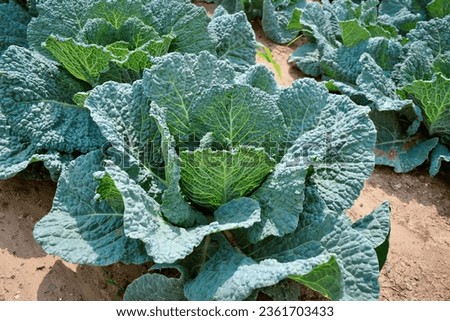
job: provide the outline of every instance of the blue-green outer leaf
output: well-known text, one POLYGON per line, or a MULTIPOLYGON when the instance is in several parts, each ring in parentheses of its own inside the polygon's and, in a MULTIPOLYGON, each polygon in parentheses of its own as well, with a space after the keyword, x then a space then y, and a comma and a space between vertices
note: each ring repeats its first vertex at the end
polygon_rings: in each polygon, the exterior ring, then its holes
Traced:
POLYGON ((161 274, 145 274, 132 282, 127 288, 124 297, 124 301, 185 301, 184 292, 184 283, 182 280, 175 278, 170 278, 161 274))
POLYGON ((140 264, 151 260, 146 254, 144 246, 140 241, 130 239, 125 236, 123 214, 115 212, 105 201, 97 201, 95 196, 97 187, 99 183, 94 177, 94 173, 103 170, 102 166, 103 156, 101 151, 94 151, 84 156, 81 156, 71 163, 62 173, 59 182, 52 209, 49 214, 39 221, 34 227, 34 237, 47 253, 59 256, 65 260, 77 264, 107 265, 120 262, 140 264))
POLYGON ((311 178, 317 185, 320 193, 330 209, 338 213, 351 207, 354 201, 359 195, 365 181, 373 171, 374 166, 375 128, 368 116, 368 109, 353 103, 348 97, 331 95, 328 98, 328 103, 322 112, 317 127, 300 137, 293 146, 300 151, 297 155, 304 162, 310 163, 314 170, 311 178))
POLYGON ((143 84, 146 96, 160 107, 165 109, 167 122, 172 134, 176 140, 183 139, 192 133, 190 127, 190 122, 192 102, 203 92, 205 88, 209 88, 213 84, 230 84, 234 82, 235 73, 231 65, 206 52, 203 52, 198 55, 173 53, 159 59, 151 69, 147 70, 144 74, 143 84))
POLYGON ((256 63, 256 38, 251 26, 243 12, 232 14, 228 14, 225 9, 218 7, 214 12, 212 20, 208 26, 208 29, 217 42, 216 51, 219 58, 229 61, 238 70, 245 70, 256 63))
POLYGON ((236 207, 240 212, 237 216, 231 215, 229 217, 234 219, 220 223, 215 221, 208 225, 202 225, 188 229, 177 227, 165 221, 162 216, 160 205, 152 198, 148 196, 142 188, 129 178, 127 174, 118 167, 110 163, 107 167, 107 172, 114 181, 124 200, 125 210, 124 217, 125 233, 128 237, 142 240, 146 245, 147 252, 153 259, 156 263, 172 263, 185 257, 192 252, 195 247, 199 245, 205 236, 225 230, 251 226, 260 219, 260 209, 258 204, 253 200, 246 198, 237 199, 225 204, 217 210, 218 214, 222 211, 235 211, 236 207))
POLYGON ((0 3, 0 55, 4 51, 11 45, 17 45, 23 47, 28 47, 27 36, 27 26, 30 20, 31 20, 31 16, 18 4, 14 1, 10 1, 5 3, 0 3))
POLYGON ((450 152, 448 148, 444 145, 442 144, 438 144, 434 150, 432 151, 430 159, 430 163, 431 163, 429 172, 431 176, 433 176, 437 175, 441 166, 442 161, 450 162, 450 152))

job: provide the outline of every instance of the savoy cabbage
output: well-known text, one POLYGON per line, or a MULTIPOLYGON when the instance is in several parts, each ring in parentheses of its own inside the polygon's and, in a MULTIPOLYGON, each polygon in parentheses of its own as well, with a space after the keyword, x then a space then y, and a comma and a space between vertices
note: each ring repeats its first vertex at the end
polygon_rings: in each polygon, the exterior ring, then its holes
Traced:
POLYGON ((295 39, 299 33, 299 30, 290 26, 292 19, 295 19, 298 10, 305 7, 308 0, 200 0, 209 3, 213 2, 227 10, 230 13, 244 11, 250 21, 256 18, 261 18, 261 25, 265 35, 269 39, 277 43, 284 44, 288 43, 295 39))
MULTIPOLYGON (((124 295, 127 300, 232 300, 255 299, 260 292, 280 300, 297 300, 301 283, 334 300, 369 300, 379 298, 378 275, 386 256, 390 211, 387 203, 353 224, 346 215, 374 167, 375 128, 368 116, 369 108, 358 106, 347 97, 330 94, 325 86, 310 79, 298 80, 289 88, 280 88, 267 68, 255 64, 256 43, 254 34, 243 13, 230 13, 219 7, 210 19, 203 9, 183 0, 121 0, 67 1, 41 0, 29 2, 29 11, 8 3, 19 15, 8 15, 6 34, 7 41, 0 58, 0 179, 12 177, 34 162, 42 162, 58 184, 51 211, 35 225, 35 240, 49 253, 78 264, 108 265, 119 261, 136 264, 154 262, 150 272, 131 284, 124 295), (157 272, 166 269, 178 270, 179 278, 170 278, 157 272), (10 35, 17 26, 18 37, 10 35)), ((290 2, 263 1, 266 14, 276 6, 278 13, 270 18, 286 22, 283 6, 292 10, 290 2)), ((447 159, 444 150, 435 155, 436 164, 447 159)))
POLYGON ((357 104, 371 106, 371 117, 377 127, 376 164, 393 166, 396 172, 407 172, 422 164, 433 150, 430 173, 435 176, 441 160, 449 159, 444 154, 436 155, 447 148, 443 145, 448 144, 450 102, 447 94, 450 82, 449 75, 450 14, 448 5, 441 0, 425 1, 369 0, 365 1, 339 0, 331 2, 324 0, 323 4, 309 3, 299 11, 296 27, 309 37, 310 42, 296 50, 290 58, 306 74, 316 77, 321 76, 331 91, 338 91, 352 98, 357 104))
POLYGON ((7 9, 0 14, 8 14, 11 7, 20 16, 11 15, 0 23, 6 23, 6 45, 10 45, 0 57, 0 129, 1 133, 0 154, 0 178, 5 179, 14 176, 33 162, 43 162, 55 181, 63 165, 79 155, 98 148, 106 142, 92 120, 88 110, 83 107, 84 101, 94 87, 109 80, 129 83, 141 78, 144 68, 152 66, 152 59, 170 52, 199 52, 205 50, 233 63, 235 69, 244 69, 255 63, 255 36, 243 13, 229 14, 220 10, 210 19, 204 9, 196 6, 187 1, 170 0, 158 1, 101 0, 93 1, 67 1, 39 0, 36 7, 38 15, 32 18, 14 2, 0 5, 7 9), (8 39, 15 40, 11 44, 8 39))
POLYGON ((79 157, 62 171, 52 211, 36 224, 34 236, 45 250, 70 262, 101 265, 120 261, 134 263, 152 261, 156 263, 151 269, 177 269, 181 278, 173 279, 157 273, 145 275, 134 282, 127 291, 125 299, 136 300, 238 300, 254 298, 260 290, 277 298, 298 299, 298 283, 304 283, 332 299, 377 299, 380 262, 387 253, 374 250, 385 242, 389 232, 389 206, 385 204, 362 220, 352 224, 345 214, 359 194, 374 165, 375 130, 365 110, 346 97, 329 94, 326 88, 312 80, 299 80, 288 88, 278 88, 272 75, 265 67, 254 65, 243 73, 236 70, 230 62, 204 51, 199 54, 171 53, 155 60, 152 67, 145 70, 143 79, 130 84, 107 82, 93 89, 85 104, 107 143, 101 148, 79 157), (316 278, 323 272, 328 278, 316 278))

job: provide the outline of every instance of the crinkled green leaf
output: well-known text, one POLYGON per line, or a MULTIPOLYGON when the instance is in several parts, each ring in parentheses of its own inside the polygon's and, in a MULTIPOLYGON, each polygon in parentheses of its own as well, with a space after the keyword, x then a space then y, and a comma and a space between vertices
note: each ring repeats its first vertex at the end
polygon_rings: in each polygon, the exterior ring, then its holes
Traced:
POLYGON ((51 178, 56 181, 64 166, 67 161, 71 160, 71 155, 61 155, 56 152, 54 153, 50 152, 47 154, 36 154, 39 150, 33 145, 28 145, 21 143, 18 137, 10 136, 9 131, 4 131, 0 129, 1 138, 0 139, 0 179, 7 179, 12 177, 26 169, 30 163, 43 162, 45 167, 48 169, 51 178))
POLYGON ((444 145, 442 144, 438 144, 431 154, 430 161, 431 165, 430 166, 430 175, 433 176, 437 175, 440 169, 440 168, 442 161, 450 162, 450 152, 448 148, 444 145))
POLYGON ((302 28, 301 20, 302 10, 297 8, 293 11, 291 19, 287 27, 288 30, 295 30, 300 31, 302 28))
POLYGON ((371 213, 365 216, 353 223, 352 227, 359 232, 372 244, 373 248, 380 246, 386 239, 390 231, 390 206, 388 202, 384 202, 384 203, 371 213))
POLYGON ((125 206, 124 219, 125 233, 128 237, 142 240, 146 245, 147 253, 158 263, 172 263, 185 257, 192 252, 194 248, 200 244, 206 235, 222 231, 241 227, 245 228, 250 226, 260 219, 260 208, 256 201, 246 198, 236 199, 221 206, 215 214, 221 218, 220 222, 214 221, 208 225, 202 225, 187 229, 175 226, 167 222, 162 216, 160 205, 152 198, 122 170, 113 164, 109 164, 106 171, 113 179, 123 198, 125 206))
MULTIPOLYGON (((281 239, 277 238, 268 239, 258 244, 252 251, 252 258, 264 258, 271 257, 283 262, 289 261, 294 257, 308 257, 313 256, 312 252, 305 251, 304 245, 319 242, 321 248, 336 258, 341 272, 342 279, 333 281, 335 285, 340 283, 338 300, 373 300, 378 299, 379 292, 378 275, 379 271, 377 255, 371 244, 358 232, 351 227, 351 222, 347 217, 338 215, 334 212, 329 210, 321 198, 316 186, 309 183, 305 195, 305 207, 302 213, 299 228, 293 233, 289 234, 281 239)), ((336 285, 334 295, 338 294, 336 285)))
MULTIPOLYGON (((38 6, 39 16, 32 21, 28 32, 32 47, 46 55, 50 56, 49 48, 55 58, 78 78, 87 81, 93 86, 108 80, 127 79, 117 74, 126 73, 127 69, 140 74, 143 69, 151 66, 150 57, 161 56, 169 51, 198 52, 205 50, 214 52, 216 45, 208 31, 209 18, 204 9, 186 1, 169 0, 153 1, 109 0, 99 0, 92 2, 83 0, 76 3, 63 5, 53 0, 40 1, 38 6), (46 49, 40 47, 46 41, 46 49)), ((129 77, 131 83, 136 77, 129 77)))
POLYGON ((116 212, 123 212, 124 208, 123 200, 121 195, 110 176, 106 174, 101 178, 99 178, 99 183, 97 187, 96 192, 99 196, 98 200, 105 200, 110 207, 116 212))
MULTIPOLYGON (((244 11, 246 9, 245 5, 245 1, 241 0, 214 0, 214 2, 220 2, 220 5, 224 7, 229 13, 235 13, 240 11, 244 11)), ((246 5, 250 4, 251 7, 252 5, 252 3, 251 2, 246 5)), ((212 1, 206 0, 206 2, 210 2, 212 1)), ((249 14, 249 13, 250 12, 246 13, 249 14)))
POLYGON ((280 261, 275 258, 268 258, 259 262, 232 247, 224 245, 216 253, 205 265, 203 269, 196 278, 186 283, 185 290, 185 294, 188 299, 196 301, 205 300, 243 300, 251 294, 253 290, 273 285, 293 274, 298 275, 303 275, 308 273, 316 266, 325 262, 329 259, 329 255, 314 242, 303 247, 304 252, 316 254, 311 257, 306 256, 293 258, 291 261, 280 261))
POLYGON ((443 18, 448 15, 450 15, 450 4, 448 1, 444 0, 433 0, 428 4, 427 9, 429 13, 432 18, 443 18))
POLYGON ((6 124, 6 120, 0 112, 0 179, 9 179, 27 168, 30 163, 42 162, 49 172, 51 178, 56 181, 64 165, 72 159, 72 155, 68 154, 62 154, 58 152, 51 151, 46 153, 35 146, 31 144, 22 142, 21 138, 13 134, 10 127, 6 124), (42 154, 37 154, 35 153, 42 152, 42 154))
POLYGON ((161 0, 157 1, 152 1, 145 6, 145 12, 151 15, 152 25, 160 35, 174 34, 175 38, 171 44, 170 51, 176 51, 186 53, 195 53, 203 50, 211 52, 214 52, 216 44, 208 31, 208 26, 210 19, 206 13, 205 9, 197 6, 188 1, 170 0, 161 0))
POLYGON ((0 112, 0 179, 7 179, 16 175, 27 167, 35 151, 35 147, 22 143, 19 137, 12 136, 10 128, 6 123, 6 120, 0 112))
POLYGON ((321 62, 321 67, 325 75, 340 81, 350 84, 355 84, 358 77, 362 70, 362 62, 358 59, 365 53, 370 55, 379 67, 380 66, 383 70, 391 70, 395 64, 399 62, 402 56, 402 47, 397 41, 378 37, 376 38, 371 38, 352 47, 342 46, 335 50, 324 50, 321 62))
POLYGON ((27 36, 27 26, 30 20, 31 20, 31 16, 18 4, 14 1, 10 1, 5 3, 0 3, 0 55, 5 50, 11 45, 16 45, 24 47, 28 47, 27 36))
POLYGON ((442 19, 434 19, 427 21, 423 21, 418 23, 415 29, 408 33, 407 37, 413 42, 418 41, 422 41, 426 43, 428 47, 432 50, 434 57, 444 53, 450 50, 450 15, 442 19))
POLYGON ((268 38, 277 43, 287 43, 293 39, 298 35, 299 30, 292 30, 287 27, 291 21, 294 10, 304 8, 307 2, 306 0, 286 1, 278 1, 278 3, 271 0, 263 0, 262 17, 262 27, 265 34, 268 38))
POLYGON ((196 100, 192 103, 190 112, 191 116, 191 124, 190 128, 198 137, 202 137, 210 131, 221 146, 258 145, 269 139, 272 142, 279 142, 284 137, 286 130, 284 125, 283 116, 276 104, 275 99, 261 90, 245 85, 233 85, 228 87, 220 86, 214 86, 209 89, 204 90, 196 100))
POLYGON ((71 104, 73 95, 77 92, 85 91, 83 84, 72 78, 66 71, 62 70, 52 61, 37 53, 22 47, 14 46, 10 46, 1 57, 0 62, 0 95, 2 98, 2 103, 1 108, 9 108, 13 105, 23 102, 48 101, 57 101, 71 104))
POLYGON ((365 26, 365 29, 369 32, 371 37, 377 37, 392 38, 396 38, 398 37, 398 33, 396 28, 391 26, 374 24, 376 25, 369 25, 365 26))
MULTIPOLYGON (((152 64, 150 60, 149 54, 145 51, 140 49, 133 51, 127 56, 125 61, 119 64, 126 68, 134 71, 137 72, 143 71, 145 68, 149 68, 152 64)), ((170 40, 169 43, 170 45, 170 40)))
POLYGON ((107 265, 120 261, 128 263, 140 264, 149 260, 144 247, 140 241, 130 239, 125 236, 124 227, 124 218, 122 213, 116 212, 108 205, 106 201, 96 200, 95 196, 99 181, 94 178, 94 173, 103 170, 101 165, 103 158, 102 151, 93 151, 84 156, 80 156, 65 169, 60 177, 51 212, 36 224, 34 230, 34 237, 47 253, 59 256, 67 261, 80 264, 107 265))
POLYGON ((367 52, 382 69, 388 73, 392 70, 395 65, 403 59, 403 47, 398 41, 394 39, 389 39, 377 37, 372 38, 368 41, 367 52))
POLYGON ((317 48, 317 44, 313 43, 307 43, 302 45, 295 50, 289 58, 288 62, 294 62, 301 71, 306 74, 313 77, 317 77, 321 75, 320 59, 321 57, 319 49, 317 48))
POLYGON ((73 75, 77 78, 87 82, 94 86, 98 83, 98 79, 101 72, 106 70, 109 66, 109 63, 114 57, 111 52, 104 49, 104 48, 94 44, 90 45, 79 43, 70 38, 67 39, 50 36, 45 43, 45 46, 62 65, 73 75))
POLYGON ((370 0, 362 2, 360 1, 343 0, 331 1, 326 0, 324 3, 324 10, 327 9, 335 13, 339 21, 346 21, 356 19, 360 20, 362 23, 367 22, 372 22, 375 14, 376 17, 376 11, 372 10, 374 1, 370 0))
POLYGON ((277 93, 279 89, 276 81, 273 74, 269 69, 262 65, 257 64, 248 68, 239 80, 240 83, 246 84, 259 89, 271 95, 273 95, 277 93))
POLYGON ((117 29, 121 28, 129 19, 129 17, 137 17, 142 19, 146 21, 150 20, 143 11, 143 7, 141 1, 123 0, 119 0, 105 1, 103 0, 92 3, 92 10, 85 10, 85 15, 90 16, 103 18, 110 22, 117 29))
POLYGON ((137 81, 133 85, 108 82, 93 89, 85 103, 86 108, 90 110, 93 120, 95 121, 103 135, 117 150, 128 153, 136 159, 141 161, 143 166, 151 167, 154 165, 153 160, 153 152, 155 151, 153 143, 157 138, 159 134, 157 126, 155 122, 150 116, 150 107, 148 99, 144 94, 141 81, 137 81))
POLYGON ((78 41, 86 40, 89 43, 95 43, 102 46, 119 40, 115 37, 111 38, 112 35, 119 35, 113 31, 111 26, 118 31, 130 17, 141 20, 148 25, 152 20, 144 9, 143 3, 139 1, 125 0, 114 0, 110 1, 104 0, 92 1, 84 0, 64 3, 57 0, 45 0, 38 3, 37 8, 39 15, 31 22, 28 33, 30 44, 34 49, 43 52, 41 48, 41 43, 45 42, 50 35, 54 35, 65 38, 73 38, 78 41))
MULTIPOLYGON (((91 19, 88 19, 82 27, 77 36, 77 40, 87 44, 95 44, 103 46, 107 46, 115 43, 120 42, 124 43, 126 41, 121 41, 119 36, 118 31, 111 22, 103 18, 95 18, 91 19)), ((131 44, 125 43, 129 46, 131 44)))
POLYGON ((161 139, 156 121, 150 115, 150 107, 148 99, 144 94, 141 81, 135 81, 133 85, 108 82, 93 89, 85 103, 86 109, 90 110, 92 118, 111 147, 106 153, 115 159, 115 163, 121 166, 148 192, 156 197, 164 187, 157 175, 162 167, 164 161, 161 150, 161 139))
POLYGON ((402 99, 397 95, 396 90, 397 88, 395 84, 390 78, 386 77, 382 69, 369 54, 364 53, 359 60, 362 66, 361 72, 356 81, 359 90, 371 104, 372 108, 379 111, 394 110, 400 110, 411 103, 411 101, 402 99))
POLYGON ((413 136, 409 135, 403 127, 400 116, 397 112, 391 111, 380 112, 372 111, 371 118, 375 123, 377 130, 377 142, 375 148, 376 164, 381 165, 387 165, 393 167, 396 173, 401 173, 410 171, 423 163, 428 157, 429 152, 435 147, 438 142, 438 138, 431 138, 429 139, 422 137, 418 134, 413 136))
MULTIPOLYGON (((303 107, 297 110, 285 119, 297 119, 299 129, 304 125, 306 133, 299 132, 297 139, 265 182, 252 196, 260 202, 262 208, 261 221, 250 228, 247 237, 252 242, 256 242, 270 235, 281 236, 291 232, 297 227, 299 214, 301 213, 304 197, 303 193, 305 176, 311 166, 314 171, 312 177, 319 187, 319 191, 330 208, 338 212, 350 207, 358 196, 365 180, 370 174, 373 168, 374 129, 365 109, 352 103, 349 99, 340 96, 328 95, 324 86, 320 91, 310 91, 315 98, 322 97, 317 103, 312 96, 294 105, 303 107), (306 109, 305 115, 301 113, 302 109, 306 109)), ((308 88, 314 84, 312 80, 304 80, 296 82, 289 92, 300 94, 296 97, 304 98, 303 93, 308 93, 308 88)))
POLYGON ((359 232, 371 243, 377 254, 380 268, 380 271, 386 261, 389 247, 390 225, 390 206, 388 202, 385 202, 371 213, 353 223, 352 227, 359 232))
POLYGON ((300 137, 301 135, 315 127, 322 111, 328 103, 327 99, 329 95, 326 87, 311 79, 302 79, 294 82, 292 86, 281 90, 279 96, 277 104, 282 113, 283 113, 284 121, 288 130, 287 138, 287 142, 292 143, 300 137))
POLYGON ((101 147, 104 143, 104 139, 97 127, 93 122, 87 110, 74 105, 68 105, 58 102, 43 102, 29 103, 24 102, 16 105, 14 109, 10 109, 5 114, 14 134, 19 137, 24 141, 31 143, 38 149, 45 150, 54 150, 68 153, 79 152, 85 153, 91 150, 101 147))
POLYGON ((433 62, 433 71, 443 73, 441 74, 447 78, 450 78, 450 51, 448 51, 438 56, 433 62))
POLYGON ((362 67, 360 63, 355 60, 355 57, 360 57, 363 53, 367 52, 367 42, 363 42, 353 47, 347 47, 341 46, 337 50, 327 46, 327 50, 323 51, 320 63, 320 67, 323 74, 331 78, 344 82, 344 83, 355 84, 357 77, 360 73, 362 67))
POLYGON ((160 107, 166 109, 166 116, 168 125, 172 133, 177 140, 191 134, 190 121, 192 102, 207 88, 214 84, 216 85, 233 83, 235 74, 231 65, 206 52, 203 52, 198 55, 187 54, 183 55, 176 53, 169 54, 158 60, 153 67, 144 73, 143 85, 147 96, 160 107))
POLYGON ((169 184, 163 195, 161 210, 164 216, 172 223, 178 226, 186 227, 186 228, 194 226, 194 225, 205 221, 203 214, 192 207, 183 194, 180 186, 181 176, 181 170, 179 164, 173 166, 173 173, 169 184))
POLYGON ((409 31, 415 27, 418 21, 424 20, 426 16, 426 12, 425 7, 421 4, 422 0, 390 0, 388 1, 381 1, 379 8, 379 17, 380 21, 384 23, 393 25, 398 28, 401 32, 405 33, 409 31))
POLYGON ((298 150, 295 155, 303 162, 312 166, 314 172, 311 176, 312 181, 317 185, 321 196, 326 202, 328 207, 337 213, 350 208, 362 189, 364 180, 368 178, 374 168, 374 158, 373 151, 375 143, 375 129, 372 122, 368 116, 368 109, 353 103, 346 97, 329 95, 327 105, 322 112, 317 127, 300 137, 294 144, 292 148, 298 150))
POLYGON ((357 19, 351 19, 353 20, 341 21, 339 23, 344 46, 353 46, 357 44, 370 38, 371 34, 363 27, 359 24, 357 19))
POLYGON ((175 141, 168 128, 165 117, 164 111, 153 103, 149 114, 156 120, 161 137, 161 155, 164 161, 165 173, 165 181, 167 185, 162 197, 161 211, 165 218, 175 225, 187 228, 195 225, 204 223, 205 219, 202 213, 198 211, 189 204, 182 192, 180 187, 181 173, 180 160, 175 148, 175 141))
POLYGON ((421 80, 417 80, 401 88, 401 90, 414 99, 424 112, 425 120, 430 135, 450 135, 450 80, 438 73, 431 81, 421 80))
POLYGON ((295 148, 291 148, 284 156, 282 160, 277 164, 274 171, 258 189, 252 194, 252 198, 258 201, 261 207, 261 221, 256 223, 245 232, 249 242, 255 243, 271 235, 280 236, 290 233, 295 230, 298 224, 298 219, 303 207, 304 195, 303 191, 307 172, 307 166, 295 157, 298 152, 295 148))
POLYGON ((256 51, 256 44, 255 35, 249 22, 243 12, 232 14, 228 14, 225 9, 219 7, 214 12, 212 20, 208 26, 208 29, 216 41, 217 45, 216 50, 218 58, 226 60, 235 66, 236 69, 245 70, 256 63, 255 59, 256 51))
POLYGON ((34 19, 29 25, 28 36, 31 48, 35 49, 42 52, 43 50, 40 44, 44 43, 51 34, 57 35, 61 37, 75 37, 90 18, 101 18, 97 16, 90 16, 91 9, 95 2, 84 0, 66 3, 56 0, 46 0, 37 2, 37 9, 39 13, 38 17, 34 19))
MULTIPOLYGON (((159 57, 164 55, 169 52, 170 47, 175 36, 171 35, 163 35, 160 39, 152 40, 148 42, 138 49, 137 51, 141 50, 149 54, 150 56, 155 57, 159 57)), ((144 68, 140 69, 141 70, 144 68)))
MULTIPOLYGON (((124 301, 185 301, 184 290, 185 276, 183 272, 180 277, 169 277, 162 274, 154 273, 146 274, 133 281, 127 288, 124 295, 124 301)), ((177 269, 181 271, 181 268, 177 269)))
POLYGON ((252 253, 248 256, 228 246, 223 246, 206 264, 204 270, 200 272, 196 278, 186 284, 185 291, 186 297, 191 300, 241 300, 251 294, 253 290, 275 284, 293 275, 304 276, 319 267, 315 274, 320 276, 320 269, 335 255, 341 274, 341 279, 326 279, 334 285, 332 296, 336 299, 347 300, 377 300, 379 294, 378 273, 378 262, 376 253, 369 242, 358 232, 352 229, 347 219, 333 214, 315 213, 320 219, 282 238, 271 238, 255 245, 252 249, 252 253))
POLYGON ((341 294, 341 279, 342 277, 338 262, 337 262, 335 257, 331 257, 329 261, 316 267, 310 272, 308 274, 301 276, 290 276, 289 278, 310 288, 318 292, 323 295, 323 296, 332 300, 338 300, 341 294))
POLYGON ((213 151, 210 149, 198 149, 193 152, 187 151, 180 152, 181 166, 181 187, 183 191, 193 203, 208 208, 214 209, 231 200, 239 197, 247 195, 260 185, 276 164, 263 149, 257 149, 253 147, 240 147, 230 151, 225 150, 213 151))
POLYGON ((323 6, 319 3, 315 2, 308 2, 302 11, 301 22, 303 28, 303 33, 307 32, 307 33, 312 35, 313 39, 317 42, 318 47, 322 52, 326 46, 330 46, 333 48, 339 47, 340 43, 338 39, 340 36, 340 30, 338 20, 329 3, 327 1, 323 6))
POLYGON ((85 152, 101 147, 105 140, 90 116, 89 111, 73 104, 72 98, 75 93, 84 90, 80 83, 61 70, 52 62, 41 55, 20 47, 11 46, 4 54, 0 60, 0 95, 2 99, 1 109, 7 123, 11 129, 10 135, 20 137, 21 143, 35 146, 35 153, 41 150, 59 151, 68 153, 77 152, 85 152))
POLYGON ((84 104, 86 100, 89 96, 90 92, 77 92, 79 93, 75 93, 73 97, 73 101, 76 105, 80 107, 84 107, 84 104))
POLYGON ((118 38, 131 44, 133 48, 138 48, 151 41, 159 39, 159 34, 155 31, 153 27, 145 24, 142 20, 137 17, 130 17, 124 22, 120 26, 118 30, 118 38))
POLYGON ((432 73, 432 64, 434 59, 432 50, 422 41, 415 41, 408 46, 408 50, 406 58, 400 63, 395 66, 392 75, 393 80, 395 80, 397 86, 403 86, 416 80, 431 79, 432 73))

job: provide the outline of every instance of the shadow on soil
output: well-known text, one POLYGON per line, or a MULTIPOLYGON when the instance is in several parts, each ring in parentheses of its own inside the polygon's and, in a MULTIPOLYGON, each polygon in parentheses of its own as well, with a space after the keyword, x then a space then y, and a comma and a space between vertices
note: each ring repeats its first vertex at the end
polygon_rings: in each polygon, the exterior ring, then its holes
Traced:
POLYGON ((39 287, 37 295, 37 299, 41 301, 107 301, 122 300, 125 289, 133 280, 144 274, 147 270, 146 266, 127 265, 119 263, 106 267, 82 266, 71 265, 58 260, 49 270, 39 287))
POLYGON ((36 222, 49 212, 52 202, 56 187, 56 183, 49 181, 34 181, 24 180, 20 178, 14 178, 4 181, 0 181, 0 248, 6 249, 12 254, 21 258, 32 258, 41 257, 46 255, 40 247, 34 240, 33 233, 33 228, 36 222))

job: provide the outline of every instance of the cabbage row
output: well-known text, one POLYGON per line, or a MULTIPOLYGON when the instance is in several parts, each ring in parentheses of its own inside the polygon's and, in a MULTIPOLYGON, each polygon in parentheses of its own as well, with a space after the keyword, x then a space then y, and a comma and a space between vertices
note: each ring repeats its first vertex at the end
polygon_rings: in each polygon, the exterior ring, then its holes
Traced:
POLYGON ((261 292, 277 300, 298 300, 301 283, 334 300, 377 300, 379 293, 378 275, 386 257, 390 223, 390 210, 387 202, 353 224, 346 215, 374 167, 376 132, 367 107, 361 107, 345 96, 330 94, 326 86, 311 79, 298 80, 290 87, 282 88, 277 85, 271 72, 255 63, 256 43, 254 35, 244 13, 230 13, 219 7, 211 18, 205 10, 186 1, 173 0, 137 1, 118 0, 72 1, 43 0, 30 3, 28 9, 11 2, 0 3, 0 12, 8 16, 0 35, 5 40, 0 61, 0 179, 6 179, 23 171, 32 163, 41 162, 58 183, 51 211, 35 225, 34 237, 46 252, 77 264, 106 265, 121 262, 137 264, 153 262, 151 270, 130 285, 125 294, 126 300, 233 300, 256 299, 261 292), (166 269, 178 271, 179 277, 167 277, 166 269))
POLYGON ((370 106, 371 110, 370 116, 376 126, 378 133, 376 147, 376 164, 393 166, 396 172, 408 172, 430 159, 430 175, 437 175, 442 161, 450 161, 449 143, 450 139, 450 2, 443 0, 369 0, 365 1, 337 0, 332 2, 325 0, 320 3, 309 3, 303 8, 297 10, 297 20, 292 21, 291 25, 302 31, 310 40, 308 44, 298 48, 290 58, 306 74, 324 79, 329 90, 339 92, 348 96, 359 105, 370 106))
POLYGON ((305 7, 308 1, 309 0, 200 0, 209 3, 214 3, 226 9, 228 13, 245 12, 248 20, 260 19, 262 28, 266 37, 275 42, 281 44, 286 44, 296 39, 300 31, 299 29, 292 25, 298 16, 299 10, 305 7))

